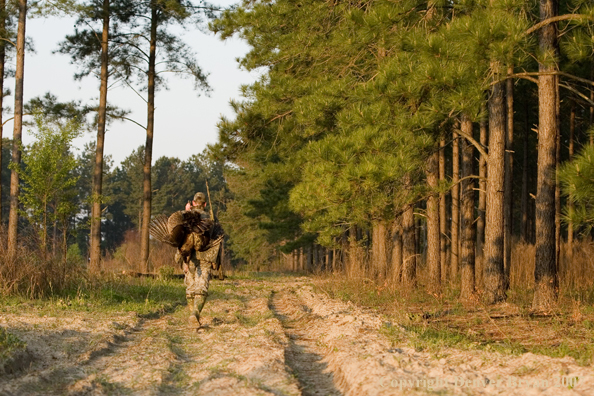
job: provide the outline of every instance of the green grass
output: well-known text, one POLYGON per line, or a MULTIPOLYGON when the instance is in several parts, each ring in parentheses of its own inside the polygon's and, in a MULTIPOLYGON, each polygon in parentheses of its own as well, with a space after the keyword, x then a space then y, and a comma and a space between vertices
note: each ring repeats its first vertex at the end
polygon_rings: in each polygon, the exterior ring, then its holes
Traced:
POLYGON ((70 289, 39 299, 30 299, 22 297, 0 297, 0 312, 20 312, 33 309, 40 314, 60 315, 60 312, 76 311, 111 312, 135 312, 142 317, 155 317, 171 311, 177 306, 185 304, 185 287, 182 281, 177 279, 170 280, 164 279, 138 279, 117 278, 101 280, 81 285, 76 289, 70 289))
POLYGON ((271 311, 267 311, 263 313, 257 313, 253 315, 244 315, 239 312, 235 312, 235 316, 240 324, 245 327, 254 327, 263 321, 273 318, 274 316, 271 311))
POLYGON ((19 339, 19 338, 12 334, 7 332, 3 327, 0 327, 0 363, 2 363, 8 359, 16 353, 25 349, 27 344, 19 339))

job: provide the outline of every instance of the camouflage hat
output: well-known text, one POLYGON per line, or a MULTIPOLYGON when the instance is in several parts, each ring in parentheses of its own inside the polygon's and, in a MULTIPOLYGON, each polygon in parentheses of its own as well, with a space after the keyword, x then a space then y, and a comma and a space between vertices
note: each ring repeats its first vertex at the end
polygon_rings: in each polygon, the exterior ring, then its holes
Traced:
POLYGON ((198 192, 194 195, 193 200, 194 202, 198 204, 207 202, 206 201, 206 197, 205 194, 201 192, 198 192))

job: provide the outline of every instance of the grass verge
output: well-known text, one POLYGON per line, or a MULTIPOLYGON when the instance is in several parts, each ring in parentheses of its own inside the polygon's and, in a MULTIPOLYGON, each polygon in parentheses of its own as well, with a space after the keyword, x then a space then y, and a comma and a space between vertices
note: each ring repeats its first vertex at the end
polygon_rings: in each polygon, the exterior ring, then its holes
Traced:
POLYGON ((450 287, 439 296, 423 292, 422 287, 410 292, 378 286, 373 282, 363 279, 349 281, 344 279, 318 278, 315 283, 317 289, 331 297, 349 301, 366 308, 375 310, 385 315, 388 322, 392 321, 403 326, 408 331, 405 337, 395 326, 385 325, 382 332, 396 344, 406 343, 417 349, 438 353, 442 348, 449 347, 467 350, 476 349, 500 352, 506 354, 520 354, 528 352, 559 358, 566 356, 573 357, 578 365, 586 366, 594 362, 594 345, 590 342, 594 337, 594 310, 586 297, 594 294, 588 291, 570 292, 560 297, 557 311, 549 316, 532 316, 530 309, 532 296, 529 290, 511 290, 508 294, 508 303, 485 307, 479 301, 465 306, 458 301, 459 290, 450 287))
POLYGON ((125 278, 118 278, 112 277, 97 279, 79 284, 76 288, 69 288, 42 298, 32 299, 20 296, 10 296, 0 297, 0 312, 22 312, 23 310, 34 311, 40 314, 57 315, 61 312, 74 311, 115 312, 135 312, 142 317, 154 317, 170 311, 179 305, 185 304, 185 287, 182 280, 177 279, 125 278))

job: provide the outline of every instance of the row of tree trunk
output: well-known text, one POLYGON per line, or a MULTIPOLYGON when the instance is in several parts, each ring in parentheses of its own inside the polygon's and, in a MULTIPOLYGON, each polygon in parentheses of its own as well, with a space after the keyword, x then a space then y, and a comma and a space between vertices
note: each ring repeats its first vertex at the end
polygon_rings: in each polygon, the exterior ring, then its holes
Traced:
MULTIPOLYGON (((105 131, 107 115, 107 102, 109 67, 110 0, 103 0, 102 9, 103 26, 101 36, 101 46, 100 87, 96 152, 93 174, 91 224, 90 239, 90 265, 92 270, 99 270, 101 259, 101 241, 102 183, 105 131)), ((148 86, 147 117, 143 195, 143 226, 141 236, 141 263, 147 273, 149 270, 149 237, 148 226, 151 216, 151 173, 154 120, 155 76, 157 29, 159 23, 158 6, 155 1, 151 1, 151 15, 150 42, 148 62, 148 86)), ((21 160, 21 155, 23 111, 25 43, 25 33, 28 5, 26 0, 18 0, 18 22, 16 48, 15 96, 12 158, 11 162, 19 168, 21 160)), ((8 253, 11 258, 16 255, 18 240, 19 176, 14 168, 11 173, 10 192, 10 206, 8 232, 8 253)), ((1 40, 0 45, 0 92, 3 92, 5 49, 6 40, 1 40)), ((0 0, 0 34, 5 38, 7 14, 5 0, 0 0)), ((0 142, 2 137, 2 117, 0 113, 0 142)), ((0 109, 2 104, 2 95, 0 95, 0 109)), ((0 216, 2 211, 0 205, 0 216)))

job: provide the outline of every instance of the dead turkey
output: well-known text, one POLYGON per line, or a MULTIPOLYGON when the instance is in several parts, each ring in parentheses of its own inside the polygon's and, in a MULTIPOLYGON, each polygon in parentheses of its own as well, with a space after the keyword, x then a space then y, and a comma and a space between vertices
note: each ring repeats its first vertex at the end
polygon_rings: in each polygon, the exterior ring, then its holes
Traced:
POLYGON ((211 219, 204 217, 200 211, 191 210, 189 211, 180 211, 174 212, 171 216, 161 215, 156 216, 149 225, 149 229, 151 236, 161 242, 166 243, 177 248, 182 256, 185 262, 187 262, 193 250, 196 250, 196 255, 198 260, 203 260, 211 262, 215 262, 218 255, 219 246, 224 236, 223 228, 218 223, 214 223, 211 219), (199 238, 199 244, 195 239, 199 238), (200 246, 198 250, 195 246, 200 246))

